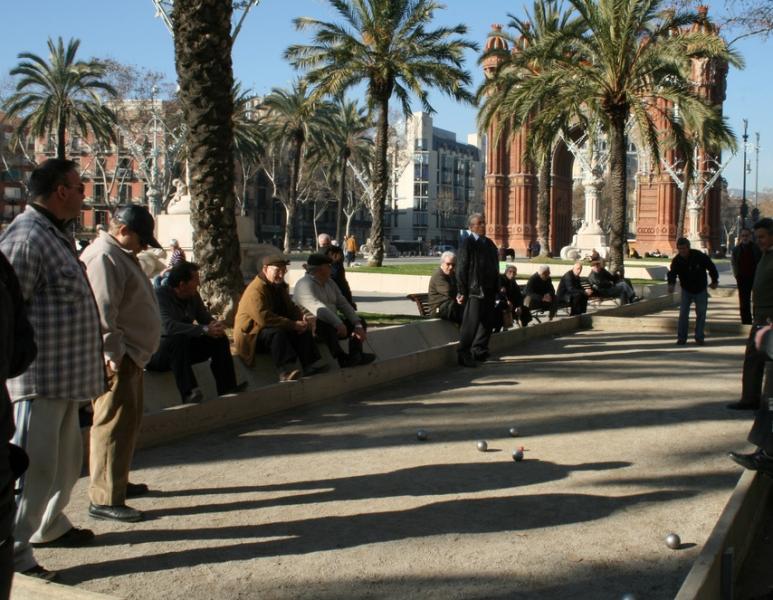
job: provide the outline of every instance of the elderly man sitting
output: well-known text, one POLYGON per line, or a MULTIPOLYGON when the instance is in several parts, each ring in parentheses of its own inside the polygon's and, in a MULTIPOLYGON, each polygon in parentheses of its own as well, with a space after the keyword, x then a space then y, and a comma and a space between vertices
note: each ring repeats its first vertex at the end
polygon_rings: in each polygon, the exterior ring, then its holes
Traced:
POLYGON ((280 383, 300 379, 302 371, 296 368, 297 360, 302 365, 304 375, 312 375, 324 370, 323 366, 314 364, 321 359, 312 335, 315 318, 309 314, 304 315, 302 310, 291 301, 288 285, 283 281, 290 260, 281 255, 269 255, 263 258, 261 271, 248 286, 240 299, 234 323, 234 341, 237 352, 247 366, 252 366, 256 352, 269 351, 278 370, 280 383))
POLYGON ((365 325, 354 309, 331 278, 332 268, 332 261, 328 256, 321 254, 311 254, 307 261, 307 274, 294 285, 294 301, 312 315, 316 316, 316 335, 325 342, 333 356, 341 367, 347 367, 367 364, 375 360, 375 354, 362 353, 362 344, 366 339, 365 325), (338 339, 349 339, 349 353, 342 351, 338 339))
POLYGON ((589 281, 595 294, 600 297, 607 298, 620 298, 621 304, 627 304, 633 301, 635 297, 635 292, 628 282, 616 279, 609 271, 605 269, 603 260, 598 260, 591 263, 592 270, 589 276, 589 281))
POLYGON ((547 310, 549 313, 549 319, 552 320, 557 312, 557 302, 555 289, 552 283, 550 268, 546 265, 539 265, 536 272, 529 278, 525 291, 524 305, 528 307, 531 311, 540 310, 547 310))
POLYGON ((457 286, 455 274, 456 256, 453 251, 446 251, 441 254, 439 268, 431 277, 428 288, 428 302, 431 315, 460 324, 462 323, 463 305, 458 302, 457 295, 457 286))
POLYGON ((586 313, 587 309, 588 299, 593 293, 592 289, 584 289, 580 277, 582 271, 583 265, 582 261, 577 261, 571 270, 567 271, 563 276, 558 286, 557 297, 559 302, 563 302, 570 305, 570 315, 573 316, 586 313))

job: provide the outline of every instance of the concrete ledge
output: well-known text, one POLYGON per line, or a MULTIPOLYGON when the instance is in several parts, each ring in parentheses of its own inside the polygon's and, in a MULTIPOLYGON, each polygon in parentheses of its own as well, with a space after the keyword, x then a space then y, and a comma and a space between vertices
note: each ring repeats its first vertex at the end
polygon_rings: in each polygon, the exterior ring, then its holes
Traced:
POLYGON ((118 600, 117 596, 106 595, 64 585, 48 582, 35 578, 15 573, 10 598, 12 600, 118 600))
POLYGON ((733 581, 737 577, 754 537, 748 533, 756 529, 764 513, 773 482, 769 479, 755 472, 746 470, 743 474, 707 541, 674 600, 719 600, 724 597, 722 593, 722 556, 727 549, 732 548, 734 552, 733 565, 733 581))

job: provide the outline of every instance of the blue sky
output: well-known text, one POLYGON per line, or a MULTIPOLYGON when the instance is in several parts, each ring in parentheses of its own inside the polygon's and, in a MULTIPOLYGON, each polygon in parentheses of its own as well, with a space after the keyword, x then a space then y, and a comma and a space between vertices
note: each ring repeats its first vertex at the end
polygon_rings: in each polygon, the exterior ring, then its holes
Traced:
MULTIPOLYGON (((7 79, 9 70, 17 63, 17 53, 24 51, 45 54, 47 37, 81 38, 81 58, 109 56, 121 62, 166 73, 171 82, 175 77, 172 39, 161 20, 155 17, 152 0, 30 0, 14 3, 4 11, 6 26, 0 39, 0 79, 7 79)), ((287 86, 296 75, 281 54, 289 44, 308 41, 308 33, 296 32, 290 20, 297 16, 310 16, 328 19, 335 17, 325 0, 264 0, 250 13, 235 45, 233 55, 235 76, 246 86, 261 94, 276 86, 287 86)), ((754 133, 759 131, 761 139, 759 189, 773 188, 773 121, 769 107, 773 99, 773 86, 769 58, 773 43, 748 38, 735 44, 746 60, 746 70, 730 70, 725 113, 740 142, 743 117, 749 120, 750 142, 754 143, 754 133)), ((444 0, 448 8, 437 15, 439 24, 465 23, 469 28, 468 37, 483 45, 492 23, 508 24, 507 13, 523 16, 523 7, 532 4, 511 0, 444 0)), ((475 109, 433 94, 431 101, 438 113, 434 116, 436 126, 455 131, 460 139, 475 129, 475 109)), ((724 172, 732 188, 741 188, 742 163, 740 153, 724 172)), ((482 77, 475 54, 470 53, 467 66, 477 86, 482 77)), ((755 171, 747 175, 747 195, 751 198, 754 192, 755 171)), ((719 12, 724 2, 715 0, 709 2, 711 14, 719 12)), ((751 149, 748 157, 754 170, 755 153, 751 149)))

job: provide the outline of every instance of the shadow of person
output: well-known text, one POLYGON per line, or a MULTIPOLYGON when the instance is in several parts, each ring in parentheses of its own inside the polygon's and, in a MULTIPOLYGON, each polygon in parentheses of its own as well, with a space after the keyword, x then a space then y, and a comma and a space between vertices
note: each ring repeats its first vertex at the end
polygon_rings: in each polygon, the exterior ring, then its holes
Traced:
POLYGON ((256 509, 266 506, 281 506, 405 496, 429 496, 499 490, 528 486, 563 479, 575 471, 596 471, 624 468, 632 464, 620 461, 564 465, 551 462, 528 459, 517 466, 511 461, 420 465, 383 473, 267 485, 189 490, 168 491, 161 494, 170 496, 229 494, 271 493, 268 497, 236 500, 232 502, 192 504, 144 511, 146 518, 216 513, 227 511, 256 509), (276 497, 276 492, 295 492, 308 490, 307 494, 276 497))
POLYGON ((586 494, 538 494, 456 499, 428 503, 414 508, 336 516, 318 516, 297 520, 250 525, 181 529, 129 530, 100 535, 96 542, 105 545, 126 544, 119 558, 58 570, 63 582, 73 584, 88 580, 144 572, 153 572, 209 564, 248 560, 264 556, 296 555, 387 542, 452 534, 507 533, 598 520, 618 511, 633 508, 636 504, 673 501, 693 496, 696 492, 685 490, 664 490, 614 497, 586 494), (208 544, 216 540, 235 540, 232 544, 208 544), (142 544, 139 548, 126 552, 129 544, 142 544), (201 542, 201 546, 193 548, 191 542, 201 542), (178 549, 180 542, 185 542, 184 549, 178 549), (159 544, 156 549, 147 544, 159 544))

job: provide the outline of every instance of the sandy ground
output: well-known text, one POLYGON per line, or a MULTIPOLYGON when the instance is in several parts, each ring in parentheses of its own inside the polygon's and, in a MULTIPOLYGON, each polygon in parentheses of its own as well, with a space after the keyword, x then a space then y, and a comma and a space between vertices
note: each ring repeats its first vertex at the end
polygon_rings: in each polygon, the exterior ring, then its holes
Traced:
POLYGON ((98 535, 95 545, 84 549, 36 551, 40 564, 61 571, 61 582, 130 599, 461 598, 619 598, 628 591, 640 598, 672 598, 709 534, 741 472, 724 454, 730 449, 744 449, 750 418, 723 409, 739 395, 743 337, 714 335, 705 347, 674 345, 674 335, 648 331, 608 332, 594 330, 528 344, 479 369, 451 369, 408 380, 334 404, 308 408, 138 453, 132 480, 147 482, 156 492, 132 502, 149 520, 133 525, 94 521, 87 518, 87 480, 80 479, 68 511, 77 526, 90 526, 98 535), (682 537, 683 549, 668 550, 663 539, 673 530, 682 537), (526 460, 515 463, 510 452, 524 445, 526 460), (417 428, 429 430, 429 441, 416 441, 417 428), (478 439, 488 440, 489 452, 481 453, 475 447, 478 439), (510 426, 519 427, 521 437, 508 437, 510 426))

